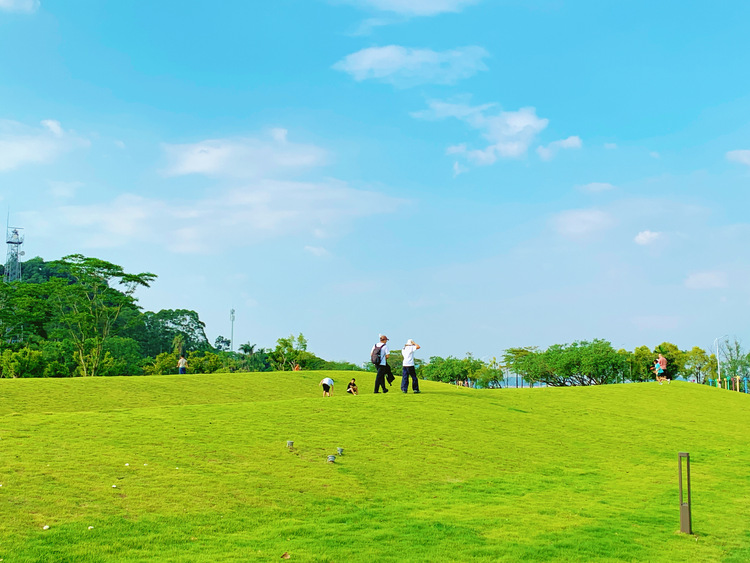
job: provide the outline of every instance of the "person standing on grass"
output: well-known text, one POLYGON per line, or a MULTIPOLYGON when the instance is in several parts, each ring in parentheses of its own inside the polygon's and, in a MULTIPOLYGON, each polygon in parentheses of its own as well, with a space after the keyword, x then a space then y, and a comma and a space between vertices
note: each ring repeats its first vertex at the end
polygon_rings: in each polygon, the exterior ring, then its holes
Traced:
POLYGON ((331 378, 327 377, 320 380, 319 386, 323 386, 323 396, 331 397, 331 389, 334 385, 334 381, 331 378))
POLYGON ((383 393, 389 392, 385 385, 386 376, 388 372, 388 367, 387 360, 389 353, 387 345, 388 338, 384 335, 380 335, 380 338, 371 351, 371 357, 374 355, 376 351, 379 358, 379 363, 376 364, 377 368, 377 372, 375 380, 375 387, 374 392, 375 394, 379 393, 379 390, 382 386, 383 393))
POLYGON ((415 368, 414 355, 415 351, 421 348, 420 345, 416 344, 412 339, 409 339, 404 347, 402 351, 403 360, 401 389, 403 393, 408 393, 409 379, 411 377, 413 393, 420 393, 418 381, 415 368))
POLYGON ((181 374, 186 374, 186 372, 188 365, 184 355, 180 355, 180 357, 177 363, 178 373, 181 374))

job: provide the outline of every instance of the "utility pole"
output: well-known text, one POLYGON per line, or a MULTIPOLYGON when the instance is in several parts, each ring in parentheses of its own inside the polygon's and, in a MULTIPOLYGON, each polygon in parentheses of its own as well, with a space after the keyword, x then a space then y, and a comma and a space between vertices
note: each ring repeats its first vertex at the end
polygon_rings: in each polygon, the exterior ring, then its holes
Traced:
POLYGON ((233 307, 230 311, 230 319, 231 323, 230 336, 230 351, 233 351, 234 347, 234 342, 233 333, 235 317, 235 310, 233 307))

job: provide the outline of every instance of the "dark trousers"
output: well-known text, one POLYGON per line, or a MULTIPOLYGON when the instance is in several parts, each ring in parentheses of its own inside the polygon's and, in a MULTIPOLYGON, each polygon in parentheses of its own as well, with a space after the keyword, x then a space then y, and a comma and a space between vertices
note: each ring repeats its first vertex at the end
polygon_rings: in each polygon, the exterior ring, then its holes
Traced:
POLYGON ((382 387, 383 392, 387 392, 385 384, 385 380, 388 369, 388 365, 377 365, 377 374, 375 380, 375 387, 374 392, 377 393, 379 392, 379 388, 382 387))
POLYGON ((415 368, 414 366, 402 366, 402 376, 401 389, 404 393, 408 391, 409 383, 409 378, 411 378, 412 384, 412 388, 414 392, 419 392, 419 386, 415 368))

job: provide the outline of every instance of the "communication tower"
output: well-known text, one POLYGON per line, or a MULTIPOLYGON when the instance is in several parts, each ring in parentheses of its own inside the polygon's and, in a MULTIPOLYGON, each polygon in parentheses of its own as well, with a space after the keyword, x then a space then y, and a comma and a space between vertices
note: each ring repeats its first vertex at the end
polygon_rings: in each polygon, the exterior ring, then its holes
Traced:
POLYGON ((4 272, 4 281, 7 283, 21 280, 21 264, 19 258, 25 254, 21 249, 24 239, 21 228, 8 226, 6 235, 7 253, 4 272))

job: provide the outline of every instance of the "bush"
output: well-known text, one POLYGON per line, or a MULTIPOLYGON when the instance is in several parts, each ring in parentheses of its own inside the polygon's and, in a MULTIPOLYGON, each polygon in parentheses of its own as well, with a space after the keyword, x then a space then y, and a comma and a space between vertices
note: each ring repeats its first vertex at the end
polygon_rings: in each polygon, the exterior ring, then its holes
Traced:
POLYGON ((0 368, 2 371, 2 377, 7 378, 30 377, 42 377, 44 373, 43 355, 41 351, 36 350, 26 347, 17 351, 13 351, 9 349, 5 350, 0 357, 0 368))

